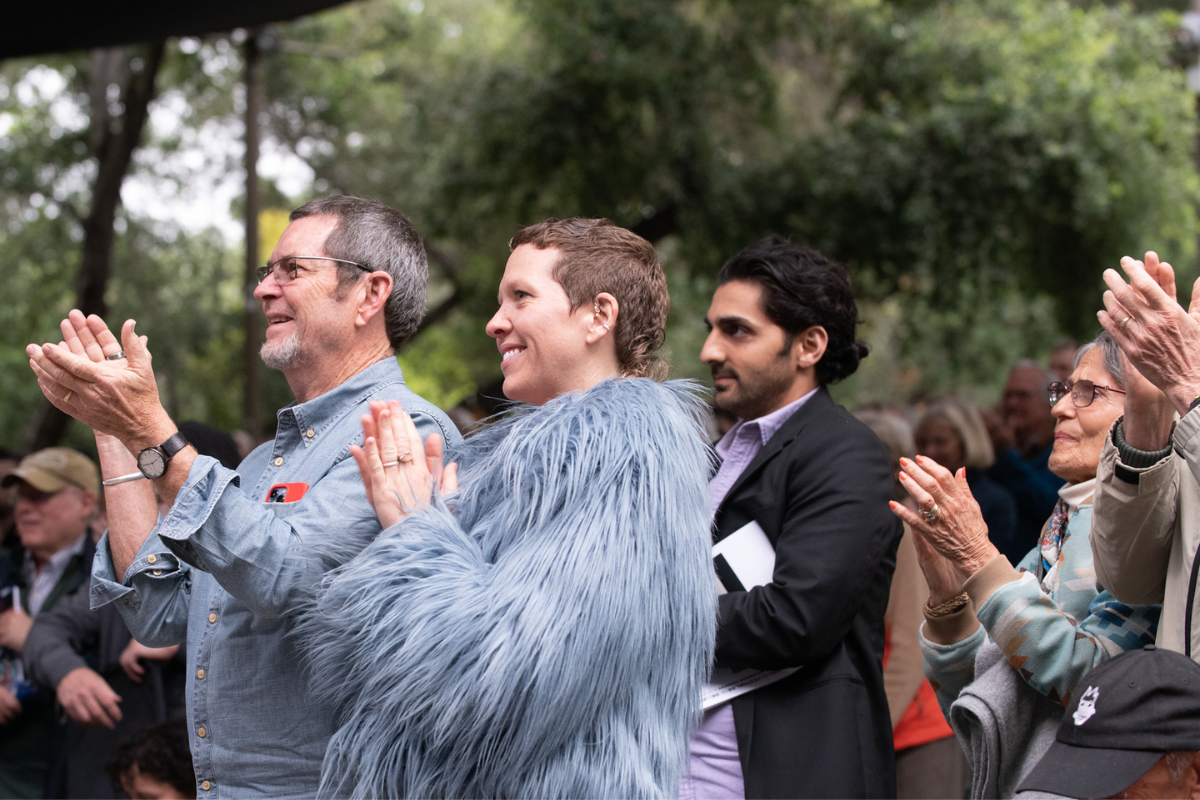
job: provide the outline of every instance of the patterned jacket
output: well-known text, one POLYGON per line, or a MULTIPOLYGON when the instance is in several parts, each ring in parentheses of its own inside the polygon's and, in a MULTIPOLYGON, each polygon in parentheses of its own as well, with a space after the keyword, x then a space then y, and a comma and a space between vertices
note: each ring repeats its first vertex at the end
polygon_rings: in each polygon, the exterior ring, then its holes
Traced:
POLYGON ((1085 503, 1069 518, 1064 535, 1056 542, 1050 524, 1043 530, 1042 541, 1022 561, 1017 571, 1002 556, 994 559, 968 581, 967 592, 975 599, 986 596, 975 612, 980 623, 971 635, 948 646, 929 641, 922 628, 921 642, 927 673, 944 713, 974 677, 975 654, 990 635, 1029 686, 1065 707, 1069 704, 1072 690, 1088 671, 1107 659, 1154 642, 1161 606, 1123 604, 1097 585, 1090 541, 1092 506, 1085 503), (1047 556, 1047 569, 1039 584, 1038 561, 1047 556))

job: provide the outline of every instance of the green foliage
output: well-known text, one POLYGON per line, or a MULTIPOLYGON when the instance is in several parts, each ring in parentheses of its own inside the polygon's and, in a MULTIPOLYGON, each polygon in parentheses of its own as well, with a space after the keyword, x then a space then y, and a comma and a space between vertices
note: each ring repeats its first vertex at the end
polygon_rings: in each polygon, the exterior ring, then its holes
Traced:
MULTIPOLYGON (((0 445, 18 448, 41 396, 24 352, 28 342, 59 341, 58 323, 73 306, 83 233, 80 221, 86 215, 95 165, 86 145, 89 118, 87 89, 88 60, 81 57, 63 57, 37 63, 27 60, 5 64, 0 71, 0 198, 6 217, 0 240, 7 264, 0 278, 0 376, 0 393, 6 412, 0 416, 0 445)), ((214 231, 188 235, 177 224, 139 220, 124 212, 118 217, 112 279, 109 286, 110 325, 116 333, 125 317, 138 319, 138 332, 150 336, 156 371, 167 407, 178 418, 197 418, 230 428, 238 423, 237 391, 240 384, 240 267, 237 254, 214 231)), ((176 50, 167 61, 168 91, 209 103, 216 91, 204 70, 187 66, 196 60, 176 50)), ((190 175, 162 171, 161 155, 180 147, 182 136, 170 135, 148 142, 142 151, 143 169, 154 172, 165 184, 187 185, 190 175)), ((91 450, 91 433, 77 425, 69 429, 65 444, 91 450)), ((183 116, 193 124, 201 124, 200 113, 193 109, 183 116)))
POLYGON ((336 40, 352 55, 333 70, 327 60, 293 55, 276 63, 272 87, 282 130, 312 162, 322 187, 377 195, 411 212, 441 254, 433 295, 462 294, 457 316, 440 322, 466 345, 459 351, 478 380, 496 374, 494 350, 472 344, 492 308, 508 235, 520 224, 552 216, 604 215, 657 241, 671 273, 674 304, 668 342, 676 375, 704 375, 696 359, 709 280, 725 257, 754 238, 773 233, 807 240, 849 264, 868 310, 900 309, 880 349, 904 364, 905 381, 889 377, 882 391, 918 399, 959 385, 994 388, 1013 357, 1044 354, 1057 335, 1091 336, 1102 268, 1152 245, 1186 266, 1195 256, 1197 178, 1190 156, 1196 130, 1191 97, 1169 59, 1171 18, 1119 6, 1032 1, 663 3, 650 0, 536 0, 484 5, 459 1, 413 13, 407 4, 377 3, 304 20, 286 34, 329 49, 336 40))
MULTIPOLYGON (((666 345, 674 376, 702 377, 703 320, 719 263, 745 244, 770 233, 806 240, 849 265, 873 355, 837 392, 844 400, 919 400, 957 389, 990 401, 1012 359, 1043 356, 1061 335, 1092 336, 1104 268, 1152 246, 1194 277, 1198 181, 1191 157, 1196 135, 1194 100, 1169 56, 1179 0, 1124 3, 1021 0, 741 0, 370 0, 282 25, 262 64, 271 136, 314 169, 313 195, 336 191, 374 196, 405 211, 427 237, 431 256, 430 308, 440 313, 400 360, 413 386, 445 406, 500 374, 495 344, 484 335, 511 235, 519 225, 552 216, 605 216, 654 240, 667 268, 673 299, 666 345)), ((48 336, 71 301, 79 235, 76 210, 87 204, 85 61, 63 58, 0 68, 0 199, 9 217, 0 237, 9 259, 0 290, 20 300, 0 310, 0 394, 13 410, 0 424, 0 443, 12 444, 38 391, 22 370, 24 341, 48 336), (55 86, 68 88, 39 99, 17 85, 55 86)), ((239 246, 125 215, 112 291, 113 316, 135 315, 150 337, 170 410, 229 428, 238 422, 240 371, 239 246)), ((179 125, 148 142, 137 168, 186 193, 194 173, 165 166, 163 155, 204 144, 204 125, 238 113, 241 63, 235 45, 219 37, 170 53, 160 80, 161 105, 174 109, 179 125)), ((268 372, 263 407, 268 413, 290 399, 280 376, 268 372)))

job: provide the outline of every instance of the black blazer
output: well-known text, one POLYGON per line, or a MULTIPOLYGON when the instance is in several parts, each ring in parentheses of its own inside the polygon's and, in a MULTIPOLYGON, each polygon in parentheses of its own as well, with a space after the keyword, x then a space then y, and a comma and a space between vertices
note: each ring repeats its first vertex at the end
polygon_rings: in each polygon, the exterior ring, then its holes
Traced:
POLYGON ((820 388, 771 438, 731 488, 715 515, 716 541, 756 520, 777 550, 772 584, 720 596, 716 662, 719 667, 771 669, 800 666, 798 673, 732 701, 747 798, 828 798, 895 797, 895 765, 890 717, 883 685, 884 618, 902 525, 886 505, 893 495, 894 480, 888 454, 878 438, 820 388))

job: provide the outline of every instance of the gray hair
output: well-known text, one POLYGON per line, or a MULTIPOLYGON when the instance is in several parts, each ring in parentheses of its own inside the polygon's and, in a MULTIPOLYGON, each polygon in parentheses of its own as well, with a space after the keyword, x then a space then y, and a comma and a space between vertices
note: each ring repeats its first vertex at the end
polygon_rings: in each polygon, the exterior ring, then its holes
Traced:
MULTIPOLYGON (((336 217, 339 221, 326 240, 325 249, 330 257, 362 264, 374 271, 384 271, 392 278, 393 288, 384 308, 385 329, 392 348, 397 350, 414 336, 424 316, 428 273, 427 258, 422 240, 408 219, 399 212, 373 199, 351 196, 333 196, 313 200, 294 210, 289 219, 293 221, 304 217, 326 215, 336 217)), ((344 288, 354 284, 364 274, 354 266, 338 264, 339 286, 344 288)))
POLYGON ((1075 355, 1073 368, 1077 369, 1084 355, 1091 350, 1097 347, 1101 349, 1104 367, 1113 379, 1117 388, 1124 389, 1125 385, 1121 355, 1119 347, 1108 332, 1102 330, 1093 341, 1085 344, 1078 349, 1075 355))

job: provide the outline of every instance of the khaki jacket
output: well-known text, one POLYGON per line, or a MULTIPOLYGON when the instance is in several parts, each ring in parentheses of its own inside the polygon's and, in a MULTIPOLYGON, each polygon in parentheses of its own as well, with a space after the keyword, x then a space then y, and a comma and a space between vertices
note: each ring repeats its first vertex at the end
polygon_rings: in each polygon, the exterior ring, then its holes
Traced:
POLYGON ((1121 462, 1110 432, 1100 458, 1091 541, 1098 583, 1124 603, 1162 603, 1163 607, 1156 644, 1181 654, 1190 635, 1192 659, 1200 661, 1200 609, 1193 610, 1192 631, 1185 632, 1186 606, 1189 580, 1200 537, 1200 413, 1189 413, 1180 420, 1172 436, 1175 453, 1147 468, 1131 468, 1121 462))

